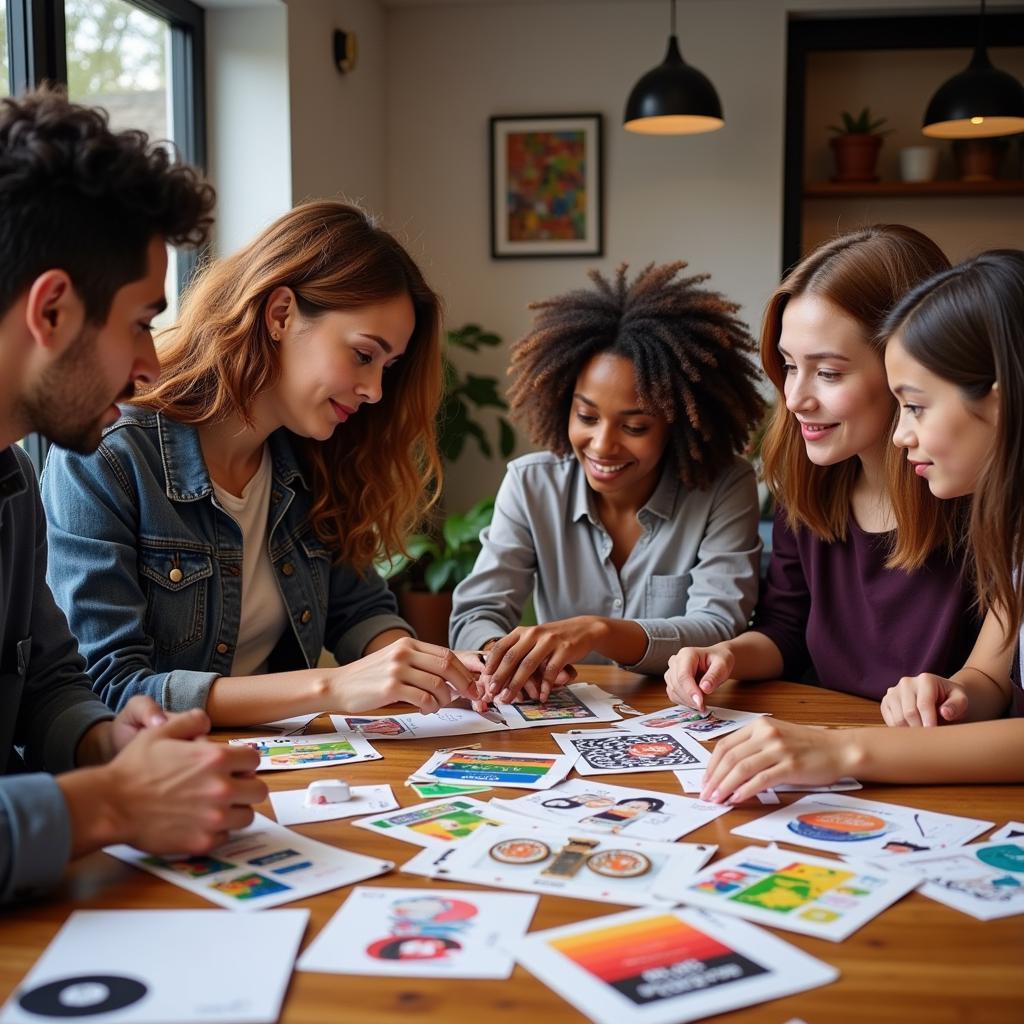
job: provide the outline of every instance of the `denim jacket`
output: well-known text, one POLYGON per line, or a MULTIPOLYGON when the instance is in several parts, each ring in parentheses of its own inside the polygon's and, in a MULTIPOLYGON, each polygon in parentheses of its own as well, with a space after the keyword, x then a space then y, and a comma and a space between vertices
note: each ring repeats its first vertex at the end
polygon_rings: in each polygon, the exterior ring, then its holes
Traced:
MULTIPOLYGON (((205 706, 211 685, 218 676, 230 674, 239 628, 241 597, 242 537, 236 522, 217 504, 196 429, 151 411, 127 407, 119 421, 105 431, 98 451, 86 457, 53 447, 42 478, 43 499, 49 523, 50 556, 47 579, 77 638, 95 691, 115 710, 137 693, 148 694, 170 711, 205 706)), ((397 614, 395 600, 379 577, 336 563, 308 520, 312 499, 305 473, 290 444, 288 431, 280 429, 269 437, 272 471, 268 537, 269 552, 290 623, 268 662, 272 671, 314 667, 325 645, 342 664, 357 659, 375 636, 391 628, 411 629, 397 614)))

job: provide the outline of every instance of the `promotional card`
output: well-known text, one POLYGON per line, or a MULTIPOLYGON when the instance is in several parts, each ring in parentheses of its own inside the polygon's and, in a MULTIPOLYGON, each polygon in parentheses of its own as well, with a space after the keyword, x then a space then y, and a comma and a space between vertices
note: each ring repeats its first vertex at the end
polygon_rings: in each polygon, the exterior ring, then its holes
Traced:
POLYGON ((413 774, 410 781, 470 783, 530 789, 548 789, 566 777, 573 766, 576 756, 554 755, 525 752, 463 750, 438 751, 413 774))
POLYGON ((258 770, 291 770, 332 766, 380 759, 381 755, 361 735, 334 733, 296 736, 276 736, 251 739, 233 739, 228 742, 234 746, 247 746, 256 750, 261 755, 258 770))
POLYGON ((634 733, 619 729, 560 733, 552 733, 552 737, 565 753, 578 760, 574 767, 580 776, 608 775, 663 770, 703 769, 711 758, 708 751, 685 733, 649 732, 634 733))

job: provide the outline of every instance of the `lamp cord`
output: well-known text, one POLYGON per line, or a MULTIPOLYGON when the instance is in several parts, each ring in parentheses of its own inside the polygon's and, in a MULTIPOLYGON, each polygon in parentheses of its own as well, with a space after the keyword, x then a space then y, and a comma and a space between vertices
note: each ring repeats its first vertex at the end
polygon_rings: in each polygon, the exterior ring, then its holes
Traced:
MULTIPOLYGON (((676 0, 670 0, 670 36, 676 36, 676 0)), ((984 5, 984 0, 981 1, 984 5)))

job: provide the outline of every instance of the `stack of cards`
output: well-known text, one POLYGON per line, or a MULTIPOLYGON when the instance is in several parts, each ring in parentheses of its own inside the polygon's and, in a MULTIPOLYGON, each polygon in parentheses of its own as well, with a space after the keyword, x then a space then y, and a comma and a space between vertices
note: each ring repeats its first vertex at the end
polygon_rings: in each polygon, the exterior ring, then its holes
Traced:
POLYGON ((759 713, 746 712, 708 706, 703 712, 691 707, 677 705, 666 709, 626 720, 618 728, 637 732, 682 730, 693 738, 706 742, 720 737, 739 729, 763 715, 759 713))

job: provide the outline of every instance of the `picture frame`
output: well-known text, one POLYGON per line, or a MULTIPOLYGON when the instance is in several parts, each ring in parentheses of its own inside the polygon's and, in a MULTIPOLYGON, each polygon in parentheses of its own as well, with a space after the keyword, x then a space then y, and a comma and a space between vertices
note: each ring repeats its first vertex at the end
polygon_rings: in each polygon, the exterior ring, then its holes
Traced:
POLYGON ((599 113, 581 114, 519 115, 490 117, 490 193, 491 255, 493 259, 603 256, 603 115, 599 113))

